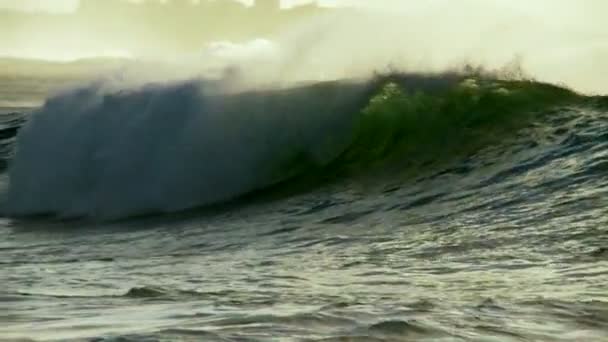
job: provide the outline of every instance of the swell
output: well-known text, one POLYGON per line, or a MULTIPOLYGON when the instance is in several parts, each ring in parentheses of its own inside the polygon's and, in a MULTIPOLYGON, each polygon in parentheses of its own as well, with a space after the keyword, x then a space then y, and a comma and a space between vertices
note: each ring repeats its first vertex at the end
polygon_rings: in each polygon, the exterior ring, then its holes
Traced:
POLYGON ((429 75, 391 74, 368 81, 328 82, 283 89, 229 93, 224 92, 214 83, 200 80, 168 85, 149 85, 138 89, 116 90, 99 83, 65 93, 47 101, 43 108, 33 114, 18 135, 15 158, 11 161, 9 186, 4 211, 13 216, 48 214, 61 217, 86 217, 100 219, 113 219, 149 213, 172 212, 229 201, 247 194, 272 193, 291 194, 330 181, 381 172, 392 177, 405 177, 501 140, 557 106, 591 102, 600 107, 605 98, 585 98, 561 87, 528 81, 503 81, 488 77, 453 74, 429 75))

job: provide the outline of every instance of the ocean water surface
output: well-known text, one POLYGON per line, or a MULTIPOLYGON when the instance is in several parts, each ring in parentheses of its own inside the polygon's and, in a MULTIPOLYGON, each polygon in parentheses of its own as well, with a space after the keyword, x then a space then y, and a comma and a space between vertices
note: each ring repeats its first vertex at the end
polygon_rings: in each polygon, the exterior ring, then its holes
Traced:
POLYGON ((608 341, 608 103, 605 97, 584 96, 555 86, 529 81, 504 81, 487 76, 435 75, 391 75, 370 81, 323 83, 292 88, 225 94, 203 80, 169 85, 153 85, 126 92, 96 84, 61 93, 37 109, 6 108, 2 110, 2 217, 0 221, 0 340, 11 341, 593 341, 608 341))

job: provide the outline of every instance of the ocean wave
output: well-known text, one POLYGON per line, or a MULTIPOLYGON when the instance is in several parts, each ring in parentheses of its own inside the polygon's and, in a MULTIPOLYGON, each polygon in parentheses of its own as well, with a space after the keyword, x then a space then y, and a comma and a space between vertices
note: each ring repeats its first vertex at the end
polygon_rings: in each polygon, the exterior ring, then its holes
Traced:
POLYGON ((140 214, 173 212, 226 201, 261 190, 280 187, 282 192, 307 187, 375 169, 402 174, 478 150, 523 127, 539 116, 550 112, 550 108, 590 100, 561 87, 529 81, 502 81, 495 78, 447 73, 437 75, 391 74, 364 81, 329 82, 285 88, 228 93, 212 82, 197 80, 167 85, 151 85, 129 90, 112 90, 100 82, 67 92, 47 101, 43 108, 33 113, 18 135, 15 158, 11 162, 9 188, 3 212, 13 216, 48 214, 64 218, 83 217, 98 219, 116 219, 140 214))
POLYGON ((28 215, 38 213, 53 213, 63 217, 87 216, 108 219, 150 212, 170 212, 226 200, 277 181, 271 167, 292 149, 304 149, 314 158, 320 161, 330 159, 348 139, 352 115, 361 105, 362 93, 367 90, 367 84, 328 83, 315 86, 267 92, 257 91, 229 94, 222 93, 215 84, 201 80, 169 85, 150 85, 136 90, 122 91, 107 90, 104 85, 98 83, 68 92, 48 100, 44 107, 33 114, 18 136, 15 158, 11 161, 10 178, 6 212, 15 215, 28 215), (336 150, 327 149, 326 139, 331 139, 336 150))

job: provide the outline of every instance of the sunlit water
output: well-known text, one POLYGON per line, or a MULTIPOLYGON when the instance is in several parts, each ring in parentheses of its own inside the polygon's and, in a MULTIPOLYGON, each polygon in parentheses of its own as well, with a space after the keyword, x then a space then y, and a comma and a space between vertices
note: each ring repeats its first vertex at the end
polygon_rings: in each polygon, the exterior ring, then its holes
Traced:
POLYGON ((196 341, 608 341, 608 114, 592 108, 561 108, 546 122, 539 122, 498 145, 487 148, 448 167, 403 182, 385 178, 339 182, 279 200, 255 201, 209 209, 109 223, 3 219, 0 231, 0 340, 196 341))

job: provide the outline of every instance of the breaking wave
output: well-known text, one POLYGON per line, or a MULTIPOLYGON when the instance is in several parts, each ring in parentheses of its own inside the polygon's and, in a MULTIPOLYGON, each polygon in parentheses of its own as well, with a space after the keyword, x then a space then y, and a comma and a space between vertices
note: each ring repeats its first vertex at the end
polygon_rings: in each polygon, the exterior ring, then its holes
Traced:
POLYGON ((10 180, 4 211, 13 216, 48 214, 60 217, 86 217, 98 219, 114 219, 143 214, 172 212, 231 200, 260 190, 301 188, 373 172, 387 172, 397 177, 470 153, 495 142, 544 115, 549 115, 551 107, 591 100, 563 88, 530 81, 506 81, 490 77, 449 74, 433 75, 393 74, 364 81, 338 81, 297 86, 289 88, 228 93, 212 82, 199 80, 167 85, 150 85, 133 90, 116 90, 99 83, 64 93, 47 101, 43 108, 33 113, 18 135, 16 153, 9 170, 10 180))

